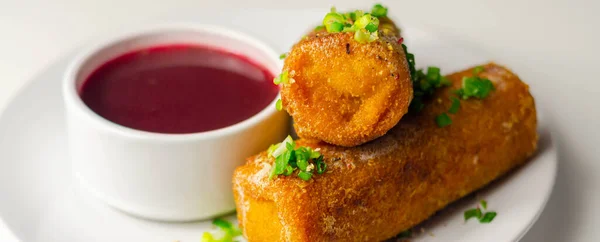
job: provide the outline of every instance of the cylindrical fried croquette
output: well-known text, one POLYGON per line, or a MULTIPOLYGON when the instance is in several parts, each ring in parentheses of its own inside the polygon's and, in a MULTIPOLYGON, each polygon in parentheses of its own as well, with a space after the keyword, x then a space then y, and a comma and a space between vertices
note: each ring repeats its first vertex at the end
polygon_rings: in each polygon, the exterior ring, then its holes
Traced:
POLYGON ((412 84, 406 56, 395 32, 381 30, 378 40, 368 43, 360 43, 354 40, 354 33, 329 33, 325 31, 314 32, 294 46, 285 60, 283 71, 288 73, 290 81, 282 85, 281 94, 283 107, 294 119, 294 126, 298 135, 302 138, 320 140, 332 144, 349 147, 365 143, 383 135, 397 123, 407 111, 413 96, 412 84))
POLYGON ((315 148, 324 155, 329 168, 326 174, 315 176, 308 183, 294 176, 281 176, 272 180, 268 178, 273 159, 264 153, 250 158, 246 164, 235 171, 233 179, 238 218, 248 241, 379 241, 387 239, 423 221, 452 202, 480 188, 524 162, 535 152, 537 141, 535 104, 526 84, 508 70, 495 64, 486 64, 480 76, 490 79, 496 87, 487 98, 463 100, 459 111, 451 116, 453 123, 440 129, 434 120, 437 115, 447 111, 451 103, 449 99, 460 86, 462 78, 473 75, 471 69, 448 76, 454 86, 438 90, 420 113, 407 115, 400 123, 384 136, 365 145, 347 148, 303 140, 296 141, 298 145, 315 148))
POLYGON ((386 17, 380 17, 378 18, 380 22, 379 25, 379 29, 381 29, 386 34, 393 34, 399 37, 401 37, 401 30, 390 18, 386 17))

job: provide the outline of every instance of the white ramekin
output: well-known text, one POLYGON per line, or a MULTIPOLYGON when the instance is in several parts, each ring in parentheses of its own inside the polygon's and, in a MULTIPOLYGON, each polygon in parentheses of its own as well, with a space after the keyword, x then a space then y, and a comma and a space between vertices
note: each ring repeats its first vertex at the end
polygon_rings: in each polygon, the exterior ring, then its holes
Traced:
POLYGON ((166 134, 147 132, 124 127, 107 120, 95 113, 84 104, 79 95, 82 84, 93 71, 108 61, 131 51, 168 44, 197 44, 221 49, 248 57, 275 74, 281 71, 281 62, 274 50, 256 39, 238 32, 218 27, 189 24, 176 24, 149 28, 123 34, 101 41, 80 53, 69 66, 64 76, 62 92, 66 107, 69 147, 73 171, 76 181, 94 195, 115 208, 143 218, 167 221, 187 221, 210 218, 233 211, 235 207, 232 192, 232 174, 234 169, 245 162, 246 158, 265 149, 271 144, 283 140, 289 129, 289 117, 283 112, 276 111, 275 103, 279 96, 261 111, 250 118, 234 125, 211 131, 188 134, 166 134))

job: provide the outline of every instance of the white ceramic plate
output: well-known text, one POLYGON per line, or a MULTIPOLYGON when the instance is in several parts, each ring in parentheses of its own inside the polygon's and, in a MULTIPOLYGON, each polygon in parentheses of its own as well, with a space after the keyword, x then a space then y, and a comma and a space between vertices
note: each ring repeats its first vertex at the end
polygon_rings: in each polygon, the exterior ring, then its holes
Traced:
MULTIPOLYGON (((50 241, 70 242, 81 241, 92 242, 97 241, 198 242, 203 232, 211 228, 210 222, 184 223, 163 223, 144 220, 132 217, 110 208, 90 197, 71 183, 69 162, 66 157, 65 131, 60 89, 60 82, 66 63, 72 56, 68 56, 38 75, 10 103, 0 119, 0 216, 18 238, 25 242, 50 241)), ((519 240, 540 215, 553 187, 557 165, 556 149, 550 135, 549 128, 544 126, 545 120, 541 117, 539 152, 530 162, 481 191, 454 204, 423 224, 424 234, 417 230, 413 242, 430 241, 495 241, 502 242, 519 240), (499 212, 496 218, 491 224, 480 224, 475 221, 463 222, 463 211, 476 205, 480 197, 486 199, 490 210, 499 212)), ((323 16, 323 11, 256 11, 223 12, 195 17, 171 19, 223 25, 245 31, 272 44, 278 49, 284 51, 312 25, 323 16)), ((488 61, 486 53, 429 29, 403 23, 404 31, 410 51, 416 53, 418 66, 438 65, 447 73, 488 61)))

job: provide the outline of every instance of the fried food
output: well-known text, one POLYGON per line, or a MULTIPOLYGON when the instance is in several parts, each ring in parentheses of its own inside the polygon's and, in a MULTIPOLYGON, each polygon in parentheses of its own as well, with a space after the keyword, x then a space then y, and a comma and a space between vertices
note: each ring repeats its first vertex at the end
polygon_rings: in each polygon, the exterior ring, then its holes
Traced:
POLYGON ((380 24, 379 24, 381 29, 387 33, 385 34, 390 34, 386 31, 390 31, 393 34, 399 37, 401 36, 401 30, 390 18, 386 17, 379 17, 380 24))
POLYGON ((294 46, 285 60, 283 71, 289 74, 290 82, 282 86, 281 94, 283 107, 294 119, 294 126, 298 136, 308 139, 320 140, 332 144, 349 147, 359 145, 381 136, 394 127, 407 111, 413 96, 413 91, 410 73, 404 50, 399 42, 398 30, 389 19, 384 23, 394 29, 384 29, 379 32, 379 39, 369 43, 360 43, 354 40, 354 33, 329 33, 325 31, 315 31, 294 46))
POLYGON ((323 154, 329 170, 323 175, 314 176, 308 183, 294 176, 280 176, 271 181, 268 177, 273 158, 267 156, 264 152, 248 159, 247 164, 236 169, 233 180, 238 217, 245 236, 252 241, 379 241, 387 239, 420 223, 450 203, 480 188, 525 162, 535 152, 538 138, 535 103, 526 85, 515 75, 505 68, 492 63, 484 66, 484 71, 479 75, 490 79, 496 88, 486 99, 471 99, 462 101, 459 112, 451 115, 453 123, 441 129, 434 121, 437 115, 447 111, 451 104, 449 98, 461 85, 462 77, 472 76, 472 68, 449 76, 453 87, 439 89, 419 114, 409 114, 384 136, 370 143, 361 146, 346 148, 308 140, 298 140, 297 145, 313 147, 323 154))

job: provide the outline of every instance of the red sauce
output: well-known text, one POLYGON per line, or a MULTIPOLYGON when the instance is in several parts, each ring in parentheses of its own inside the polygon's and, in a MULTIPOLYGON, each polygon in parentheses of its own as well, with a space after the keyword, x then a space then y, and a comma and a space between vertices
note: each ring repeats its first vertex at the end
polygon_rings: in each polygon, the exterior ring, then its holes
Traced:
POLYGON ((127 127, 152 132, 177 134, 202 132, 221 128, 235 124, 251 117, 266 107, 277 96, 278 88, 272 83, 273 75, 263 67, 256 64, 246 57, 202 46, 174 45, 141 50, 126 54, 104 64, 91 74, 81 87, 80 94, 83 102, 96 113, 108 120, 127 127))

